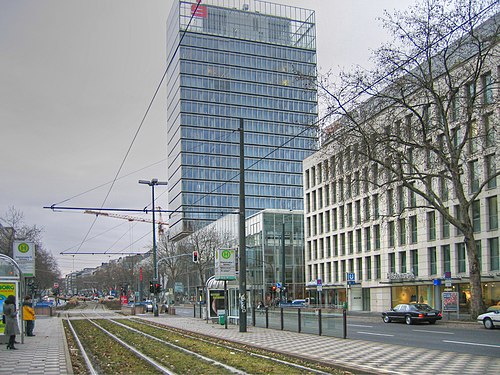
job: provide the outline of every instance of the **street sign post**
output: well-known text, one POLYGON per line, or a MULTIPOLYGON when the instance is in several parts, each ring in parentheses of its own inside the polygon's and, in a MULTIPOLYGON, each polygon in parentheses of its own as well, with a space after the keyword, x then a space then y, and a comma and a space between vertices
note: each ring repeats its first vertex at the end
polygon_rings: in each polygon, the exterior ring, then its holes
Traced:
POLYGON ((218 249, 215 254, 215 280, 236 280, 236 268, 235 249, 218 249))

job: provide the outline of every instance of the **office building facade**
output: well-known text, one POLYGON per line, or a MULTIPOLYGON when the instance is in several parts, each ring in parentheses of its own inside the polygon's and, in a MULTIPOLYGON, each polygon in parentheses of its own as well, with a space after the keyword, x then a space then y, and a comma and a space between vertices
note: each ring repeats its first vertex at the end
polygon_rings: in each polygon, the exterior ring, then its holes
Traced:
MULTIPOLYGON (((443 292, 457 293, 457 304, 461 314, 469 312, 471 297, 469 263, 464 234, 454 226, 422 196, 409 187, 416 187, 441 203, 447 211, 460 218, 461 205, 445 168, 438 157, 453 152, 460 155, 460 185, 471 203, 469 209, 478 259, 483 301, 486 307, 500 304, 500 282, 498 201, 500 194, 498 179, 499 151, 498 114, 498 85, 500 73, 497 38, 486 38, 491 54, 480 64, 474 65, 473 49, 453 51, 459 56, 449 67, 450 76, 434 70, 434 86, 442 88, 445 77, 464 81, 463 85, 453 88, 453 95, 443 95, 451 137, 447 135, 442 113, 434 101, 417 91, 407 98, 418 111, 411 112, 394 104, 379 108, 363 125, 372 125, 372 139, 391 139, 395 146, 381 151, 380 163, 368 158, 362 150, 367 144, 343 142, 347 129, 340 120, 331 127, 332 136, 318 152, 304 161, 306 266, 306 285, 313 294, 316 290, 317 279, 322 281, 324 303, 338 305, 347 301, 351 310, 384 311, 400 303, 423 302, 441 309, 443 292), (434 146, 435 153, 429 148, 420 147, 412 138, 421 128, 427 130, 425 142, 434 146), (403 186, 400 176, 409 175, 408 185, 403 186), (388 159, 400 149, 400 160, 388 159), (352 286, 347 279, 352 274, 352 286)), ((358 113, 368 112, 373 104, 368 101, 357 108, 358 113)), ((497 14, 482 30, 498 20, 497 14)))
POLYGON ((167 22, 167 133, 169 210, 179 210, 169 216, 171 238, 180 238, 228 212, 236 212, 239 205, 239 187, 240 125, 244 128, 245 185, 247 217, 265 208, 299 210, 303 209, 302 160, 311 155, 316 146, 317 92, 314 83, 316 68, 315 14, 309 10, 254 0, 209 0, 201 2, 175 1, 167 22))

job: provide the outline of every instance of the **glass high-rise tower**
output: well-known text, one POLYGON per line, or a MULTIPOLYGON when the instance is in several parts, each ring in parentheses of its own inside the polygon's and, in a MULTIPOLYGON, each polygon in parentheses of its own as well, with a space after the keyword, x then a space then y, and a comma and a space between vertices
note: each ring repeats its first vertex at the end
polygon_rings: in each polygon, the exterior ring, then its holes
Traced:
POLYGON ((180 237, 209 222, 220 218, 222 212, 235 212, 239 204, 239 127, 242 118, 245 131, 245 200, 247 217, 263 209, 303 210, 302 161, 316 150, 317 93, 315 84, 316 61, 315 13, 310 10, 255 0, 220 0, 188 1, 178 0, 174 4, 167 22, 167 115, 169 210, 180 210, 169 219, 171 237, 180 237))

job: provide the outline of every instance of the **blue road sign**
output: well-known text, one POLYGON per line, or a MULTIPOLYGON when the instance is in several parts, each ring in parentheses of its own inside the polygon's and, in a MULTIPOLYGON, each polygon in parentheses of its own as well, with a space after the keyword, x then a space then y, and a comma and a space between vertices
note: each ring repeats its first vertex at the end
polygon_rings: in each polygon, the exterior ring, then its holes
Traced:
POLYGON ((355 273, 347 273, 347 280, 350 281, 355 281, 355 273))

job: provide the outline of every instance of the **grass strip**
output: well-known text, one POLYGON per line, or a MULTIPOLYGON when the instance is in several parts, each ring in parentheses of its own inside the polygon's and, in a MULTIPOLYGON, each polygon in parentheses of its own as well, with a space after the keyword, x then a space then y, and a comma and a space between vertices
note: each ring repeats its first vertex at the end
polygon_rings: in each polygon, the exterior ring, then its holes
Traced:
POLYGON ((253 355, 251 353, 259 354, 286 361, 292 361, 296 364, 316 369, 334 374, 345 374, 344 372, 336 369, 320 366, 315 363, 302 361, 274 353, 265 351, 259 351, 244 345, 232 343, 217 339, 209 340, 212 342, 206 342, 208 338, 203 337, 203 340, 198 339, 179 333, 175 333, 170 327, 166 327, 153 323, 156 326, 164 329, 160 329, 135 321, 125 319, 116 321, 129 326, 171 343, 193 351, 236 368, 250 374, 274 374, 278 375, 285 374, 290 375, 314 373, 306 370, 253 355), (227 348, 226 345, 233 348, 227 348))
POLYGON ((225 368, 203 360, 195 356, 184 352, 126 329, 106 320, 96 320, 97 323, 137 349, 172 371, 181 374, 210 374, 219 375, 231 374, 231 372, 225 368))
POLYGON ((118 343, 87 320, 72 320, 73 327, 77 333, 80 340, 95 368, 98 373, 104 375, 110 374, 111 375, 118 374, 122 375, 143 374, 161 374, 158 370, 148 363, 142 360, 118 343))

